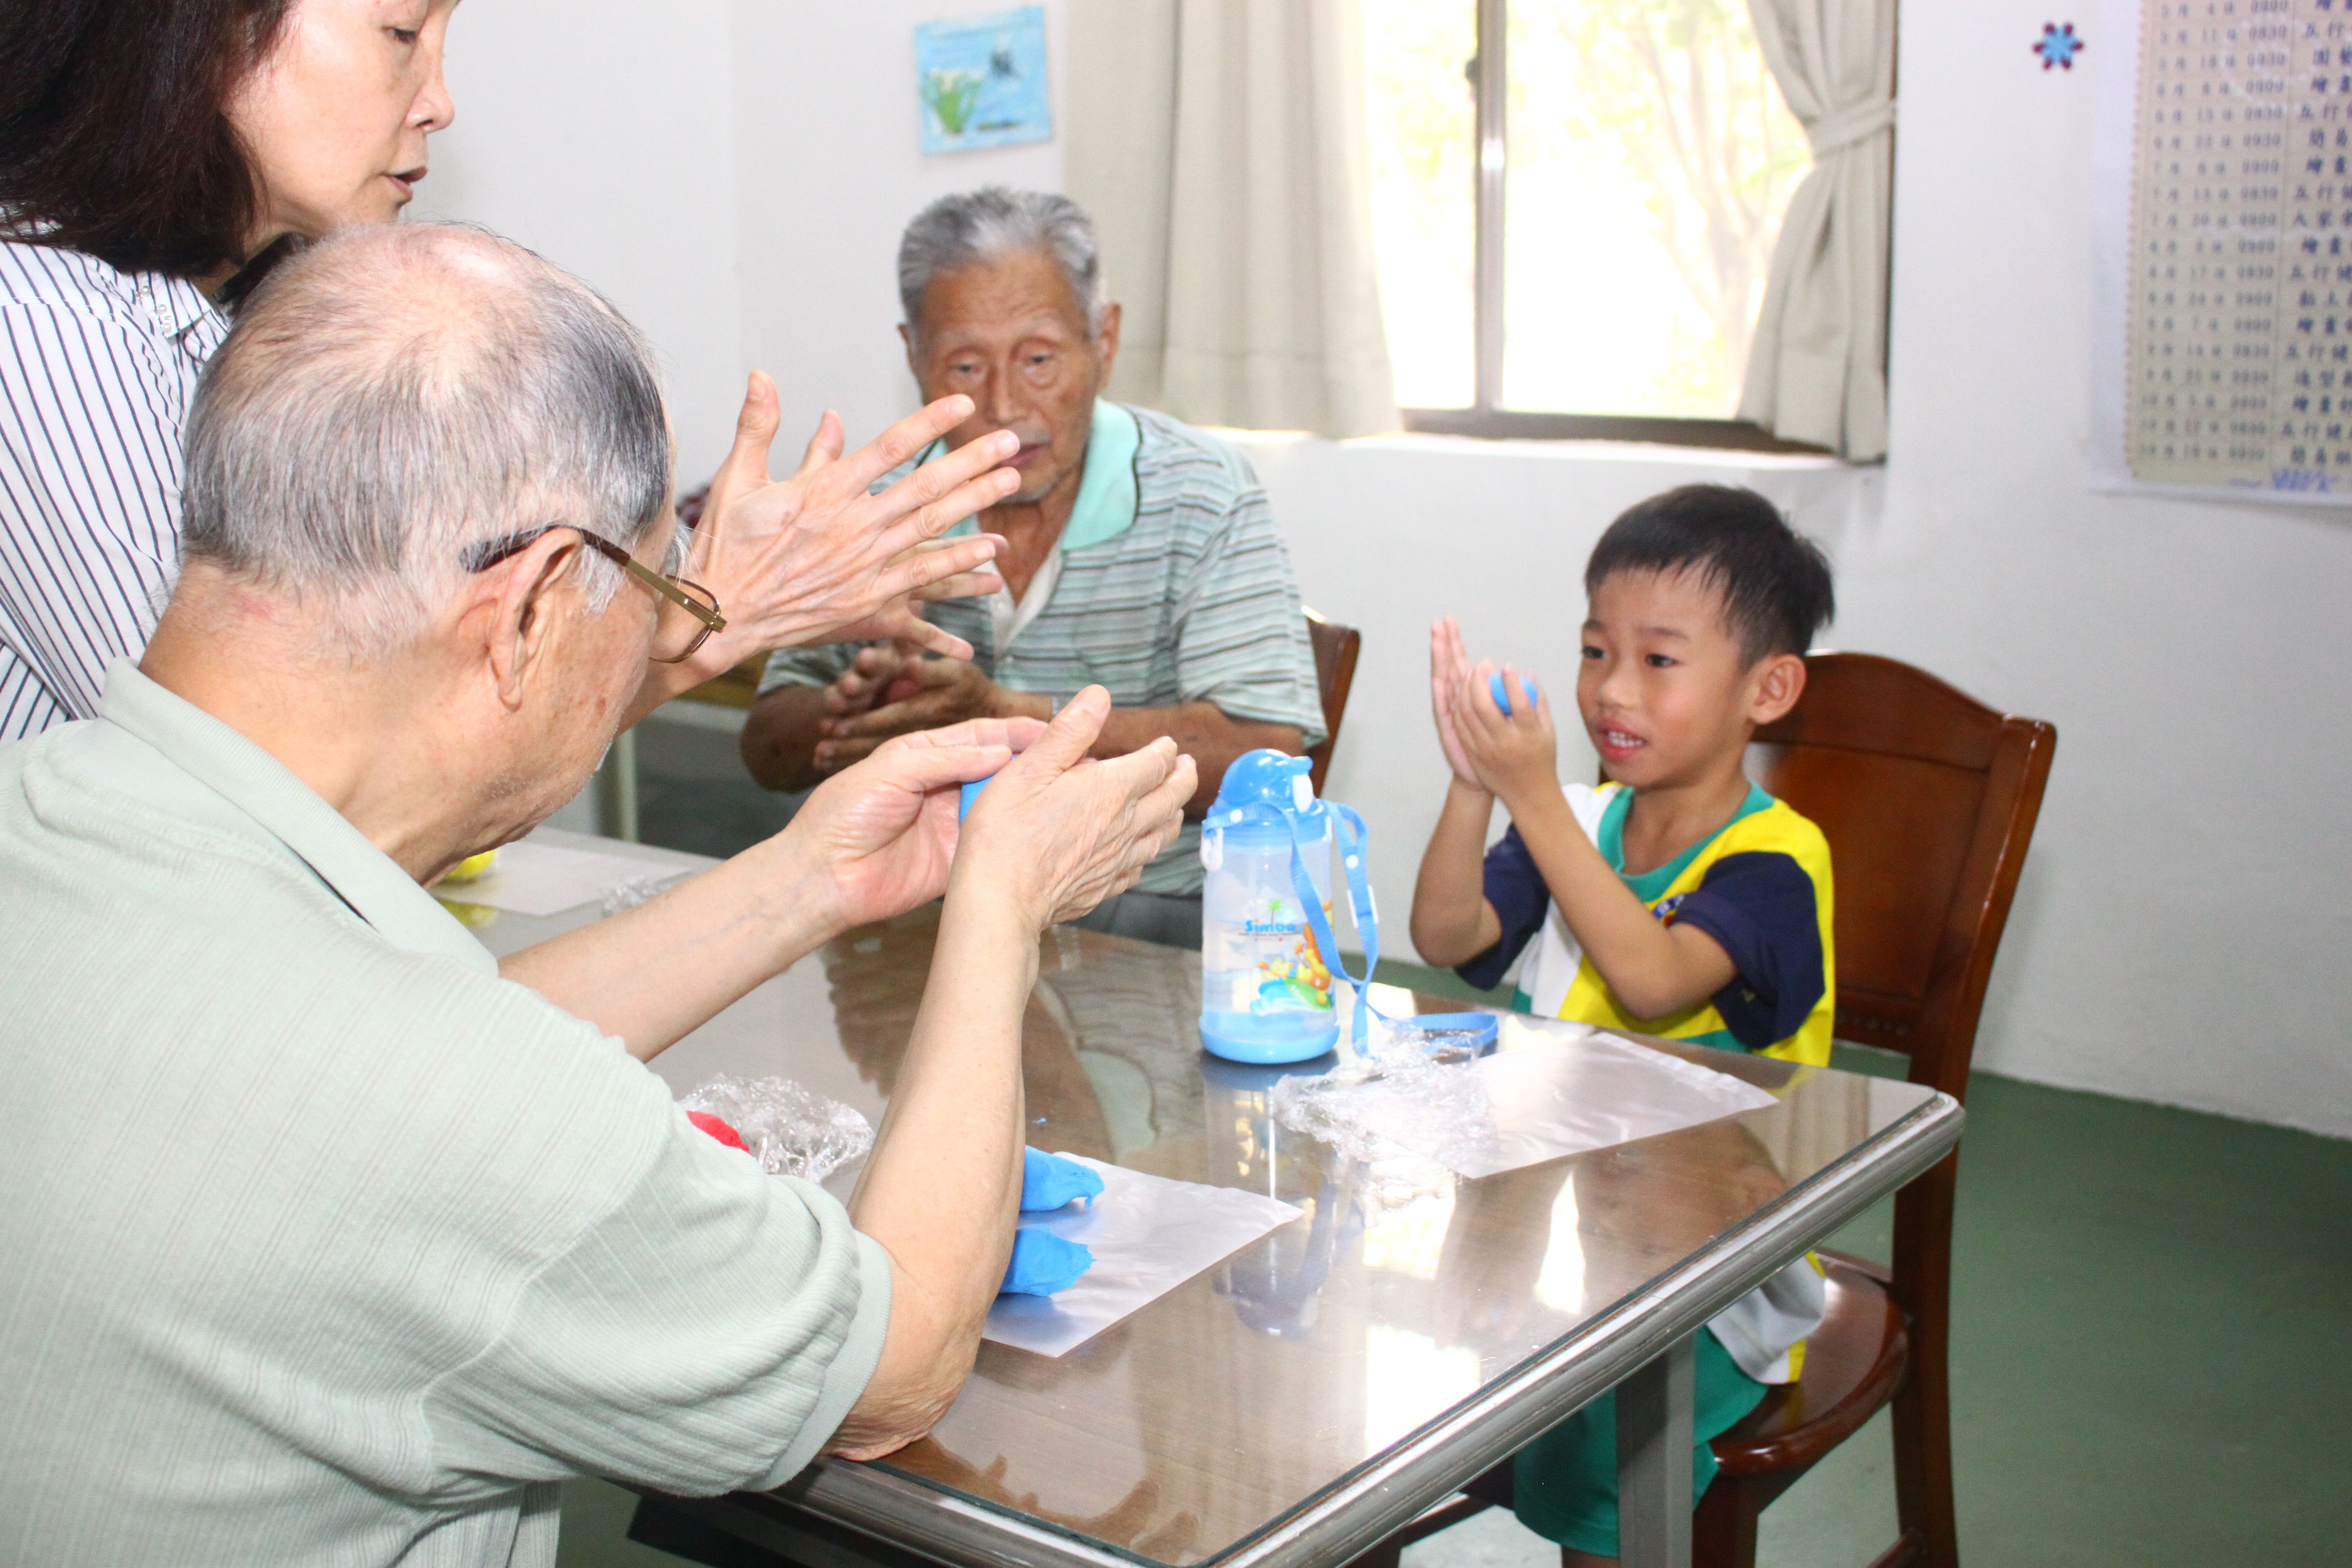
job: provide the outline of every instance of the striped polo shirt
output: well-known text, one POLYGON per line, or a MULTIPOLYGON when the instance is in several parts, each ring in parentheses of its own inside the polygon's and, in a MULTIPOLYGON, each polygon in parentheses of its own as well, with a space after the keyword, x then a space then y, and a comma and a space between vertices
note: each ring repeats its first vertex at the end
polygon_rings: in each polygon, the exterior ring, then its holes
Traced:
POLYGON ((78 250, 0 241, 0 744, 94 713, 109 660, 142 652, 178 569, 183 430, 202 370, 227 334, 229 323, 190 281, 161 273, 128 274, 78 250))
MULTIPOLYGON (((1164 707, 1205 700, 1234 719, 1297 726, 1310 745, 1324 735, 1318 688, 1297 580, 1264 491, 1244 458, 1216 439, 1158 413, 1097 402, 1077 500, 1059 542, 1045 604, 1000 618, 985 599, 938 602, 926 616, 972 644, 979 667, 1008 689, 1066 699, 1089 683, 1103 685, 1117 707, 1164 707), (993 628, 1002 618, 1013 628, 1005 646, 997 647, 993 628)), ((780 651, 770 661, 761 689, 789 684, 822 688, 847 669, 857 644, 780 651)), ((1198 824, 1188 822, 1179 840, 1147 868, 1138 888, 1148 892, 1192 895, 1202 888, 1198 824)))

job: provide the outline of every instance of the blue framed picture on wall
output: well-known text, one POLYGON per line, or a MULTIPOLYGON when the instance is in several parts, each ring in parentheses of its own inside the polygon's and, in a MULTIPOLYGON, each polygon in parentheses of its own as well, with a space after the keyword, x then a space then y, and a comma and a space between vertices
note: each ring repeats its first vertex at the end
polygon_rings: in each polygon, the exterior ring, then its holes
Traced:
POLYGON ((917 26, 915 36, 923 153, 936 153, 1039 142, 1052 139, 1044 7, 1033 5, 986 16, 951 18, 917 26))

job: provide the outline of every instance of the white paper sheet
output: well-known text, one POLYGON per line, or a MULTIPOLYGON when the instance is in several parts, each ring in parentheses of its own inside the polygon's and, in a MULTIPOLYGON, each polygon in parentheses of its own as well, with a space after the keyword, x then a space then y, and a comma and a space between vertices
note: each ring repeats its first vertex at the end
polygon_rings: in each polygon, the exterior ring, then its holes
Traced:
POLYGON ((1172 1180, 1066 1155, 1099 1173, 1106 1188, 1090 1207, 1022 1217, 1023 1226, 1042 1225, 1093 1251, 1094 1266, 1072 1288, 1052 1298, 1001 1295, 984 1323, 983 1339, 1057 1358, 1253 1241, 1304 1214, 1301 1208, 1259 1194, 1172 1180))
POLYGON ((1775 1104, 1771 1094, 1734 1078, 1606 1034, 1533 1044, 1454 1065, 1402 1068, 1354 1083, 1286 1082, 1276 1094, 1281 1121, 1368 1158, 1381 1153, 1380 1145, 1440 1163, 1464 1177, 1475 1178, 1663 1133, 1775 1104))
POLYGON ((491 869, 473 881, 442 884, 433 889, 437 896, 457 902, 486 905, 518 914, 544 917, 587 903, 601 903, 609 891, 637 879, 664 883, 689 874, 688 870, 655 862, 527 840, 502 847, 491 869))

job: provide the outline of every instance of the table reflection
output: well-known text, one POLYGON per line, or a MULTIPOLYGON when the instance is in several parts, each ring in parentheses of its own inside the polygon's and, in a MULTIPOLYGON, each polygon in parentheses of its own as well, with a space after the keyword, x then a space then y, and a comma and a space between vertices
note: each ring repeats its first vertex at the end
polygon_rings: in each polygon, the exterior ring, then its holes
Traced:
POLYGON ((1276 1124, 1272 1103, 1274 1087, 1288 1077, 1318 1075, 1331 1067, 1330 1058, 1288 1067, 1257 1067, 1223 1061, 1202 1056, 1203 1142, 1211 1163, 1229 1163, 1234 1184, 1298 1205, 1307 1215, 1229 1260, 1215 1272, 1215 1292, 1230 1301, 1241 1323, 1257 1333, 1296 1337, 1314 1331, 1318 1300, 1337 1254, 1359 1237, 1364 1224, 1338 1159, 1324 1144, 1276 1124))
MULTIPOLYGON (((985 1343, 971 1384, 933 1437, 883 1462, 886 1468, 1160 1563, 1199 1563, 1301 1506, 1368 1459, 1642 1286, 1791 1183, 1834 1161, 1924 1098, 1906 1086, 1740 1058, 1700 1058, 1779 1095, 1775 1107, 1633 1144, 1465 1183, 1429 1164, 1355 1161, 1273 1121, 1272 1089, 1297 1068, 1249 1068, 1209 1058, 1198 1047, 1199 955, 1059 929, 1044 941, 1039 984, 1022 1026, 1030 1142, 1181 1180, 1246 1187, 1299 1205, 1297 1219, 1058 1360, 985 1343)), ((845 935, 807 963, 761 987, 656 1064, 681 1089, 717 1070, 789 1076, 877 1115, 891 1091, 929 971, 936 908, 845 935)), ((501 952, 594 917, 585 909, 551 921, 503 916, 482 934, 501 952)), ((1444 1010, 1451 1004, 1382 991, 1385 1011, 1444 1010)), ((1513 1019, 1505 1047, 1541 1040, 1544 1025, 1513 1019)), ((853 1171, 828 1184, 845 1195, 853 1171)))

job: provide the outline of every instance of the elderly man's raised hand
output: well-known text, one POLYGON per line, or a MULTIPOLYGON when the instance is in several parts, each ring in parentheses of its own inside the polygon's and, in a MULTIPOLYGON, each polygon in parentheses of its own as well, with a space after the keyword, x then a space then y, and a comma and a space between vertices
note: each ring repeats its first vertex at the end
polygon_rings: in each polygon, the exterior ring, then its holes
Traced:
POLYGON ((942 398, 845 458, 840 420, 825 414, 795 474, 781 482, 770 479, 768 460, 781 419, 773 383, 756 371, 751 379, 733 448, 716 478, 683 574, 713 591, 729 623, 694 661, 698 673, 711 675, 774 647, 873 637, 901 637, 950 657, 970 658, 970 645, 922 621, 916 607, 928 600, 993 592, 1000 581, 987 567, 1000 542, 989 535, 941 540, 948 529, 1012 494, 1020 479, 1003 461, 1017 450, 1017 437, 1000 433, 972 440, 873 495, 868 487, 969 417, 969 398, 942 398))
MULTIPOLYGON (((950 881, 950 904, 962 896, 1009 897, 1024 924, 1034 930, 1082 916, 1104 900, 1132 886, 1146 867, 1181 831, 1182 807, 1198 787, 1194 762, 1165 736, 1123 757, 1097 762, 1087 758, 1112 709, 1109 695, 1100 686, 1082 689, 977 799, 965 824, 950 881)), ((925 738, 910 735, 890 744, 893 748, 925 738)))

